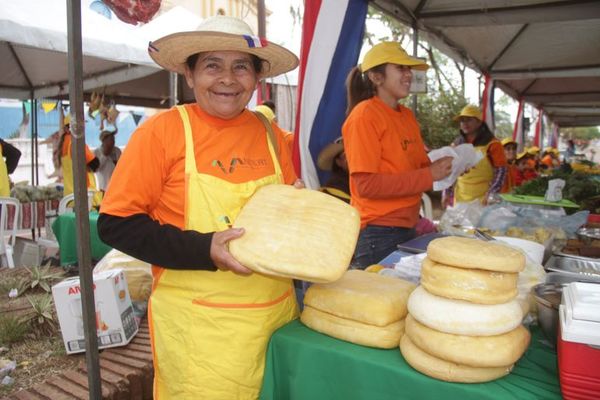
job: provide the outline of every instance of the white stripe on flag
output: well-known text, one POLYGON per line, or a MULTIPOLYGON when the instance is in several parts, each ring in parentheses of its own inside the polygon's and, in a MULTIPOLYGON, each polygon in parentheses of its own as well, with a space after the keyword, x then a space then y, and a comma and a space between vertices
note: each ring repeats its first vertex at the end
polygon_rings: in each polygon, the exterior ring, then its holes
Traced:
POLYGON ((314 121, 327 81, 334 53, 339 40, 343 40, 340 36, 349 0, 323 0, 319 12, 307 61, 301 101, 299 129, 299 145, 301 165, 301 176, 308 188, 317 189, 320 185, 314 161, 311 156, 309 148, 310 137, 314 121))

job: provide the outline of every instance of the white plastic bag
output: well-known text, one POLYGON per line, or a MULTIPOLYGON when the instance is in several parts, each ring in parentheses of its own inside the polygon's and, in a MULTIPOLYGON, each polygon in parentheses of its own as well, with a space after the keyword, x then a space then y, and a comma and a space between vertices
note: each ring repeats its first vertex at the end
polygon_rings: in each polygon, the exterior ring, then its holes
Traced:
POLYGON ((483 154, 475 150, 472 144, 462 144, 454 147, 447 146, 433 150, 428 153, 429 159, 433 162, 441 158, 449 156, 453 157, 451 174, 447 177, 433 183, 433 190, 436 191, 444 190, 453 185, 457 178, 467 170, 473 167, 483 158, 483 154))

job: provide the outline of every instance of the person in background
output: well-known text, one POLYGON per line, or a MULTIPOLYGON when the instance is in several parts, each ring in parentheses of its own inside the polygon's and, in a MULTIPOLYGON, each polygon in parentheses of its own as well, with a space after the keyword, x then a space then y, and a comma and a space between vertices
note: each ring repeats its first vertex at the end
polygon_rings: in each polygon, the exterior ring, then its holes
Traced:
POLYGON ((454 119, 460 123, 460 133, 453 143, 455 145, 466 143, 472 144, 477 152, 482 153, 483 157, 479 163, 458 178, 454 186, 444 191, 443 196, 443 203, 445 207, 462 202, 470 202, 478 198, 482 205, 487 205, 489 198, 502 191, 508 168, 503 146, 500 141, 496 138, 482 118, 482 111, 476 106, 467 104, 454 119))
POLYGON ((346 81, 348 106, 346 119, 342 128, 344 148, 347 159, 350 177, 351 204, 360 212, 361 228, 352 266, 363 269, 378 262, 397 249, 397 245, 416 237, 415 226, 418 222, 422 193, 433 188, 433 181, 443 179, 451 173, 452 157, 445 157, 431 163, 426 153, 419 126, 411 110, 397 103, 409 95, 413 69, 426 70, 429 66, 423 61, 409 56, 397 42, 383 42, 376 45, 366 53, 362 63, 350 71, 346 81))
POLYGON ((546 147, 544 150, 543 155, 541 159, 540 164, 543 169, 551 170, 560 167, 560 162, 558 158, 559 153, 557 149, 553 147, 546 147))
MULTIPOLYGON (((266 100, 260 105, 255 107, 255 111, 259 112, 265 116, 270 122, 275 123, 277 122, 276 110, 274 102, 270 100, 266 100)), ((293 153, 294 134, 279 127, 284 134, 284 138, 287 145, 290 150, 290 154, 293 153)))
POLYGON ((503 146, 505 155, 507 162, 507 171, 506 176, 503 187, 501 191, 503 193, 508 193, 512 188, 516 186, 516 182, 518 173, 518 170, 516 166, 517 144, 512 138, 505 138, 500 142, 503 146))
POLYGON ((517 172, 515 182, 515 186, 519 186, 528 181, 537 178, 539 173, 533 168, 532 169, 530 160, 532 156, 526 151, 517 154, 516 160, 517 172))
MULTIPOLYGON (((73 169, 71 153, 72 141, 72 137, 70 129, 70 113, 64 119, 64 127, 61 135, 59 141, 58 149, 60 156, 58 159, 60 167, 62 168, 63 182, 64 188, 63 197, 74 192, 73 175, 73 169)), ((96 190, 96 183, 94 173, 98 169, 99 163, 98 159, 86 144, 85 147, 85 158, 87 170, 87 186, 89 189, 96 190)))
POLYGON ((101 239, 114 248, 153 265, 153 290, 149 300, 149 318, 154 366, 154 399, 257 399, 261 387, 268 341, 275 330, 297 317, 298 311, 292 280, 254 273, 235 259, 228 250, 228 242, 244 235, 244 228, 231 228, 239 212, 253 194, 264 185, 287 184, 302 187, 295 174, 290 154, 280 129, 246 108, 260 79, 275 76, 297 68, 298 59, 293 53, 273 43, 259 41, 244 21, 228 16, 217 16, 203 20, 195 32, 174 33, 149 43, 149 54, 165 70, 182 74, 195 95, 195 103, 181 105, 155 115, 138 127, 131 137, 115 169, 101 207, 98 228, 101 239))
POLYGON ((107 188, 113 172, 118 161, 121 155, 121 150, 115 146, 115 135, 118 130, 112 131, 105 130, 101 132, 99 137, 101 142, 101 146, 93 151, 99 162, 99 166, 96 172, 98 179, 98 189, 103 192, 105 192, 107 188))
POLYGON ((565 155, 565 161, 566 163, 570 163, 575 160, 573 160, 576 154, 576 149, 574 141, 570 138, 567 142, 567 147, 565 155))
POLYGON ((347 203, 350 203, 350 193, 349 182, 348 165, 344 149, 342 136, 324 147, 319 154, 317 160, 317 166, 322 170, 331 172, 328 179, 325 183, 319 190, 323 192, 331 195, 347 203))
POLYGON ((540 162, 540 148, 536 146, 532 146, 526 149, 526 150, 529 156, 528 155, 528 160, 529 168, 538 171, 541 169, 540 162))
POLYGON ((11 144, 0 138, 0 145, 2 157, 0 159, 0 197, 10 197, 11 186, 9 178, 9 174, 12 174, 17 168, 21 155, 21 151, 11 144))

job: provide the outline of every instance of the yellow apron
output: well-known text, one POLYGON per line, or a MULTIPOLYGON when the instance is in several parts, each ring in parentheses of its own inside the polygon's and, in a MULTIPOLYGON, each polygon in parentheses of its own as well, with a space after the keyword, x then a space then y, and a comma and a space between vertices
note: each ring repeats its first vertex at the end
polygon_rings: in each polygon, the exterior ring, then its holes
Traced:
MULTIPOLYGON (((258 399, 262 382, 266 349, 271 334, 278 328, 297 317, 298 310, 291 279, 273 278, 255 273, 249 276, 240 276, 228 271, 206 271, 178 270, 159 268, 155 278, 153 291, 149 304, 149 313, 154 362, 154 400, 244 399, 258 399)), ((276 173, 255 181, 234 184, 215 177, 197 172, 192 133, 188 115, 184 107, 178 106, 184 125, 186 149, 185 166, 186 191, 185 212, 185 229, 203 232, 222 231, 228 228, 227 217, 232 223, 244 204, 260 186, 283 182, 283 176, 270 140, 268 142, 276 173)))
MULTIPOLYGON (((72 161, 70 153, 67 155, 63 155, 61 158, 61 163, 63 178, 63 184, 64 188, 63 197, 74 192, 73 174, 73 170, 72 161)), ((87 171, 87 186, 89 189, 96 190, 96 182, 94 173, 88 170, 87 171)))
POLYGON ((490 141, 486 146, 476 146, 475 150, 483 154, 483 158, 467 173, 458 178, 455 190, 455 203, 460 202, 469 202, 475 199, 483 199, 489 188, 489 186, 493 178, 493 167, 487 155, 488 149, 490 145, 493 141, 490 141))
POLYGON ((0 197, 10 197, 10 187, 7 168, 6 163, 4 159, 1 155, 3 149, 1 144, 0 146, 0 197))

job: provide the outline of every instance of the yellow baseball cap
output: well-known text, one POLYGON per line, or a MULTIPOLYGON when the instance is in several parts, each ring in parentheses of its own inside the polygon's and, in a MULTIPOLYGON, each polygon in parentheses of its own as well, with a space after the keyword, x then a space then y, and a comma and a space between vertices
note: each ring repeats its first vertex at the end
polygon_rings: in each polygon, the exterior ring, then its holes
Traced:
POLYGON ((481 121, 482 119, 482 112, 478 106, 472 105, 469 104, 464 107, 458 115, 453 118, 454 121, 458 121, 460 117, 472 117, 476 118, 481 121))
POLYGON ((517 160, 519 160, 523 158, 528 155, 527 151, 523 151, 523 152, 517 154, 516 159, 517 160))
POLYGON ((275 119, 275 115, 272 109, 265 105, 259 105, 255 107, 254 111, 260 112, 263 115, 271 122, 275 119))
POLYGON ((538 154, 540 152, 540 148, 536 146, 531 146, 533 147, 530 147, 526 150, 528 154, 534 155, 538 154))
POLYGON ((383 42, 374 46, 366 53, 362 62, 359 67, 363 73, 377 66, 388 63, 400 65, 408 66, 412 69, 426 71, 430 66, 425 62, 419 59, 409 56, 399 43, 395 42, 383 42))
POLYGON ((503 139, 502 139, 501 143, 504 147, 505 146, 509 144, 512 144, 517 145, 517 142, 512 139, 513 138, 508 137, 503 139))

